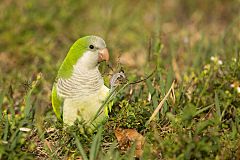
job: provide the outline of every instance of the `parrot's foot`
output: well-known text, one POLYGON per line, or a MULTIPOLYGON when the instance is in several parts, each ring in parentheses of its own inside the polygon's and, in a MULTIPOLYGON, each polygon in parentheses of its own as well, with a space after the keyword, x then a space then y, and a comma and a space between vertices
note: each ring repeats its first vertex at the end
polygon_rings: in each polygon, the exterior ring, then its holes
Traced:
POLYGON ((119 71, 121 72, 116 73, 112 76, 110 80, 110 84, 111 90, 116 87, 120 84, 121 84, 126 81, 126 77, 123 70, 119 71))

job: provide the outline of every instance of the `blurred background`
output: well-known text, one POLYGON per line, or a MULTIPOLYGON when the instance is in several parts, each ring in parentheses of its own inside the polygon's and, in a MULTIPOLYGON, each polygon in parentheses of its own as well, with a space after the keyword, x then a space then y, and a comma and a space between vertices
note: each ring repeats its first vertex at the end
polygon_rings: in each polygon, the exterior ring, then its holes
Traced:
POLYGON ((119 1, 111 0, 88 1, 66 0, 44 0, 38 1, 34 0, 30 1, 22 0, 1 0, 0 5, 0 79, 2 88, 9 88, 12 93, 15 100, 20 99, 21 95, 25 92, 26 88, 36 74, 41 72, 44 78, 42 88, 40 91, 41 95, 38 99, 43 99, 43 104, 49 104, 50 90, 58 69, 72 44, 80 37, 87 35, 97 35, 104 38, 111 53, 111 62, 114 68, 120 65, 125 68, 129 75, 137 74, 141 76, 151 72, 156 64, 164 71, 174 70, 178 79, 191 71, 194 66, 196 70, 201 70, 203 65, 209 61, 210 56, 220 56, 223 60, 228 59, 235 55, 240 46, 240 0, 194 0, 151 0, 147 1, 135 0, 130 1, 124 0, 119 1))
MULTIPOLYGON (((98 35, 104 39, 110 52, 111 69, 104 62, 100 68, 108 85, 111 74, 118 72, 122 67, 130 82, 142 79, 153 73, 149 79, 128 86, 115 97, 116 102, 105 126, 101 150, 107 150, 111 142, 115 140, 114 131, 115 127, 133 128, 143 135, 149 144, 146 148, 151 158, 144 159, 186 159, 235 159, 240 158, 239 123, 240 111, 239 107, 240 79, 239 61, 240 53, 240 0, 98 0, 94 1, 78 0, 0 0, 0 142, 0 159, 32 159, 48 159, 73 159, 81 155, 77 149, 75 139, 72 135, 72 130, 63 130, 52 110, 50 98, 52 85, 57 74, 58 69, 72 44, 80 37, 88 35, 98 35), (171 86, 173 80, 176 80, 175 88, 156 117, 157 120, 148 127, 144 126, 171 86)), ((90 144, 97 144, 92 141, 93 135, 79 134, 79 138, 86 151, 90 151, 90 144)), ((112 158, 108 155, 116 155, 116 150, 111 150, 112 154, 106 154, 106 158, 112 158)), ((80 131, 83 125, 75 125, 76 131, 80 131)))

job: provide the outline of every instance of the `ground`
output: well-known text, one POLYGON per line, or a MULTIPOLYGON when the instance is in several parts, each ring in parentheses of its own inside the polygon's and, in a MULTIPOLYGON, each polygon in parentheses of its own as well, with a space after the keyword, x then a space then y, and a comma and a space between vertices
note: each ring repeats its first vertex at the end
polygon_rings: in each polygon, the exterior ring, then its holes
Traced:
POLYGON ((194 1, 190 0, 110 1, 88 1, 64 0, 60 1, 46 0, 39 1, 11 0, 1 0, 0 5, 0 112, 0 159, 125 159, 129 159, 137 156, 141 159, 240 159, 240 68, 240 0, 198 0, 194 1), (79 121, 73 127, 64 128, 53 113, 50 99, 51 89, 58 69, 70 47, 76 39, 86 35, 97 35, 103 37, 110 51, 110 64, 102 63, 100 69, 108 86, 112 74, 124 69, 127 79, 120 86, 107 122, 95 132, 90 131, 79 121), (150 117, 166 95, 166 99, 154 119, 149 122, 150 117), (169 96, 167 94, 174 80, 175 82, 169 96), (143 148, 139 148, 139 143, 144 141, 143 148), (135 146, 140 153, 136 153, 135 146))

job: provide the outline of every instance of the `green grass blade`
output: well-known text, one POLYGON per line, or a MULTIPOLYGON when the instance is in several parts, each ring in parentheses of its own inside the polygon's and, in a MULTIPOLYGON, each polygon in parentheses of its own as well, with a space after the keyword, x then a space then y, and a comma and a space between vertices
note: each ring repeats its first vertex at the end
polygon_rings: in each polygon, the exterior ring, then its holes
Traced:
POLYGON ((31 100, 31 96, 32 90, 30 90, 25 97, 25 105, 26 103, 24 113, 25 117, 28 117, 30 115, 30 111, 32 107, 31 100))
POLYGON ((6 93, 2 92, 0 94, 0 121, 2 121, 3 115, 3 104, 4 94, 6 93))
MULTIPOLYGON (((161 93, 161 98, 163 98, 165 96, 166 92, 166 87, 163 77, 161 73, 159 73, 160 75, 159 74, 160 78, 160 93, 161 91, 160 95, 161 93)), ((158 118, 160 117, 160 113, 161 113, 164 113, 165 112, 167 107, 167 103, 165 102, 164 101, 163 109, 160 111, 162 112, 158 113, 157 119, 158 118)))
POLYGON ((4 133, 3 140, 6 141, 7 141, 8 134, 9 124, 8 116, 6 113, 5 118, 5 122, 4 133))
POLYGON ((21 133, 19 133, 19 129, 18 131, 17 129, 11 137, 9 141, 11 143, 10 148, 10 150, 13 150, 17 145, 17 143, 20 136, 21 138, 21 133))
POLYGON ((148 80, 147 78, 146 83, 149 91, 152 95, 154 93, 155 89, 152 84, 152 82, 149 78, 148 80))
POLYGON ((197 115, 202 113, 212 107, 214 104, 212 104, 199 110, 194 114, 194 117, 197 116, 197 115))
POLYGON ((11 121, 13 124, 11 125, 15 125, 15 114, 14 103, 12 99, 8 100, 10 101, 10 108, 9 108, 11 115, 11 121))
POLYGON ((91 146, 90 153, 90 160, 94 160, 97 159, 98 152, 100 147, 102 135, 102 131, 103 131, 102 127, 100 127, 98 132, 96 136, 94 138, 93 142, 91 146))
POLYGON ((151 99, 153 104, 153 109, 155 109, 158 105, 158 101, 159 97, 158 99, 158 93, 156 89, 154 87, 154 85, 153 85, 151 80, 149 79, 147 79, 146 82, 148 90, 152 97, 151 99))
POLYGON ((205 121, 201 122, 200 121, 197 125, 196 130, 196 132, 194 133, 199 134, 209 126, 212 126, 213 124, 214 123, 210 120, 205 121))
POLYGON ((219 100, 217 92, 215 92, 215 102, 216 112, 219 120, 221 121, 221 112, 219 100))
POLYGON ((100 108, 98 110, 96 114, 92 120, 91 119, 91 123, 98 117, 101 111, 106 104, 107 104, 117 96, 115 95, 117 95, 130 84, 128 83, 127 83, 122 86, 117 90, 117 87, 112 90, 114 91, 111 91, 107 98, 105 100, 102 104, 100 108))
POLYGON ((75 137, 75 142, 80 153, 83 159, 84 160, 88 160, 87 156, 82 146, 82 145, 79 140, 75 133, 73 133, 74 139, 75 137))
POLYGON ((32 93, 36 88, 42 78, 42 74, 40 73, 38 73, 36 80, 32 82, 31 87, 24 98, 25 102, 25 107, 24 114, 25 118, 28 117, 30 117, 30 114, 31 110, 33 107, 31 99, 32 93))

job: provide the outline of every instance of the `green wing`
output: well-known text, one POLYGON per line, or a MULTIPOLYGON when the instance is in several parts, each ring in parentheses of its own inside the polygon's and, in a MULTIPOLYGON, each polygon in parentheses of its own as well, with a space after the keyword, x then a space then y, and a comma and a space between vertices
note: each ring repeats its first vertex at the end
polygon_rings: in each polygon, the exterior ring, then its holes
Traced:
POLYGON ((58 119, 62 121, 61 114, 62 116, 61 112, 61 109, 63 101, 57 94, 56 86, 55 82, 52 89, 52 106, 55 113, 58 119))

